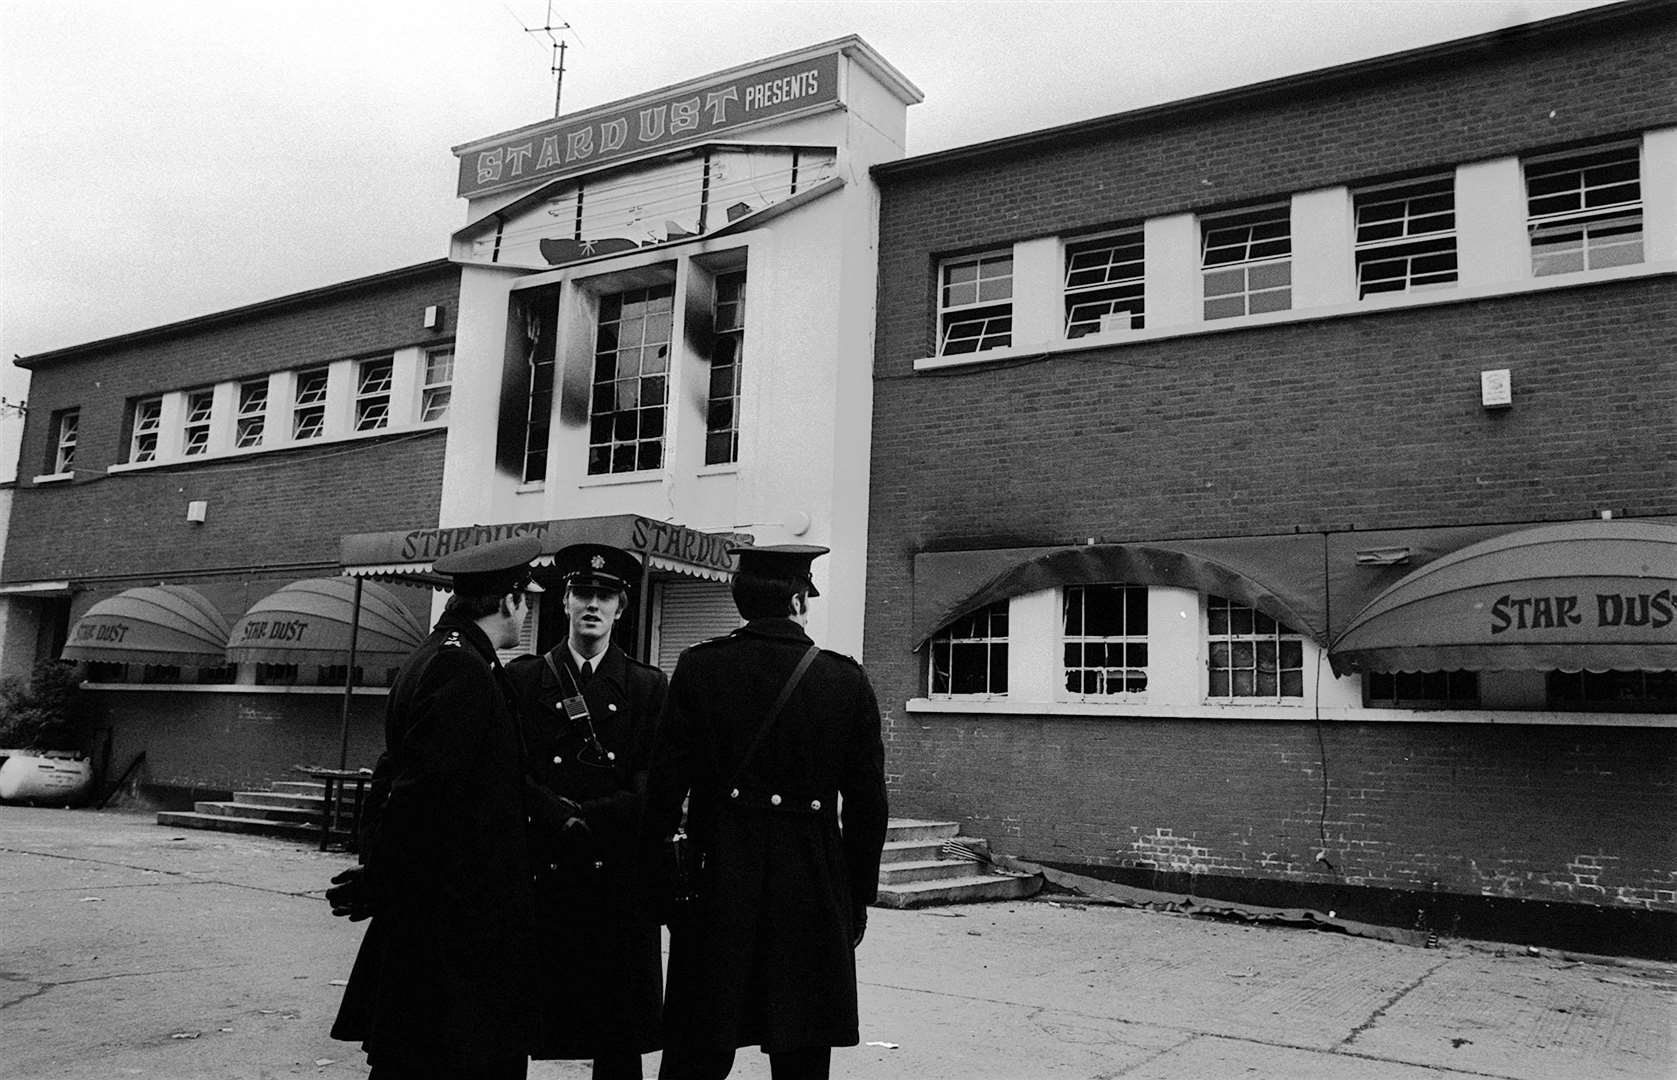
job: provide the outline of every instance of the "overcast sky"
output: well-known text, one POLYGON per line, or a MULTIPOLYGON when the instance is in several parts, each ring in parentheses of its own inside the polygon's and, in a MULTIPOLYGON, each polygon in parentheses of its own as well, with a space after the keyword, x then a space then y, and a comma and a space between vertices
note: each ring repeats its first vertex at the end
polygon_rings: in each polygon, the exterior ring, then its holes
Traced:
MULTIPOLYGON (((547 35, 524 32, 548 19, 544 0, 0 0, 0 358, 0 395, 15 401, 27 394, 27 379, 9 360, 441 257, 464 216, 450 146, 551 117, 555 100, 547 35)), ((843 35, 858 33, 926 94, 908 113, 908 152, 917 154, 1085 119, 1600 6, 1601 0, 806 0, 698 0, 554 0, 552 20, 570 24, 562 107, 569 113, 843 35)), ((0 480, 16 426, 0 425, 0 480)))

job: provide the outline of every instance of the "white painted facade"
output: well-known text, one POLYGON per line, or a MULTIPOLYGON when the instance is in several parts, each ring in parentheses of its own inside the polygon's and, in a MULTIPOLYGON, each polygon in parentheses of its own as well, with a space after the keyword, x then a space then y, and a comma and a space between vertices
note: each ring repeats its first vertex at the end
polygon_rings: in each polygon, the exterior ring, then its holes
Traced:
MULTIPOLYGON (((921 95, 859 38, 848 37, 581 114, 630 110, 759 72, 836 56, 837 103, 618 161, 593 171, 534 181, 468 199, 467 227, 454 236, 451 257, 463 267, 440 526, 580 519, 631 513, 703 532, 751 534, 758 543, 821 543, 833 553, 814 565, 821 596, 812 612, 811 634, 830 648, 861 655, 866 553, 878 194, 868 170, 903 155, 907 106, 921 95), (660 467, 590 476, 592 394, 600 299, 650 284, 673 284, 672 331, 660 467), (535 235, 564 235, 573 204, 580 238, 584 207, 617 206, 638 230, 640 206, 630 206, 634 189, 697 167, 684 163, 701 156, 710 194, 712 155, 729 155, 735 193, 754 184, 737 164, 796 147, 792 188, 752 202, 722 226, 719 206, 693 235, 652 236, 650 245, 544 268, 533 247, 535 235), (705 464, 709 360, 707 331, 715 275, 744 270, 747 276, 743 356, 739 364, 737 462, 705 464), (536 462, 533 481, 509 465, 508 440, 530 398, 517 381, 526 366, 528 312, 558 300, 545 462, 536 462)), ((455 149, 464 162, 507 135, 455 149)), ((694 231, 694 216, 680 220, 679 230, 694 231)))

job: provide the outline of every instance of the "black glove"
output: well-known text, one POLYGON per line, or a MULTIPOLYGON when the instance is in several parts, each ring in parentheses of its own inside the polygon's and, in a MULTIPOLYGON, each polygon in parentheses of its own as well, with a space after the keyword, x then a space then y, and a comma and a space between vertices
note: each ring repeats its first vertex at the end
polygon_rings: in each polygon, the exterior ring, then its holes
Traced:
POLYGON ((587 835, 590 831, 579 804, 573 800, 555 793, 537 784, 533 779, 526 776, 525 780, 528 805, 533 819, 543 832, 551 836, 564 836, 568 838, 580 838, 587 835))
POLYGON ((853 919, 853 933, 851 942, 853 950, 859 947, 865 935, 868 918, 866 906, 856 909, 853 919))
POLYGON ((364 866, 356 865, 342 871, 331 879, 332 887, 326 890, 325 896, 331 906, 331 913, 335 916, 347 916, 352 922, 364 920, 376 914, 378 905, 364 866))

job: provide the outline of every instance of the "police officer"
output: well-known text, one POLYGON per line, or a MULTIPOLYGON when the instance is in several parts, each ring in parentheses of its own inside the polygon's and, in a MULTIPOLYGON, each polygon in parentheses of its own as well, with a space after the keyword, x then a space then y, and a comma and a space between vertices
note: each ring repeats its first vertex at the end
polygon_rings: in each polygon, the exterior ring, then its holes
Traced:
POLYGON ((641 1054, 660 1048, 661 932, 643 890, 638 838, 652 734, 668 685, 662 671, 629 657, 611 638, 642 570, 635 556, 611 546, 578 543, 555 554, 568 628, 566 638, 543 656, 517 659, 508 667, 519 697, 532 781, 537 871, 538 1037, 532 1056, 539 1059, 593 1059, 593 1080, 641 1080, 641 1054))
POLYGON ((476 546, 437 560, 434 570, 452 576, 454 593, 428 639, 401 665, 387 702, 386 749, 375 775, 375 812, 362 836, 363 870, 348 881, 357 906, 372 916, 331 1033, 334 1039, 362 1042, 375 1080, 517 1080, 526 1076, 533 1019, 529 996, 534 895, 527 849, 523 754, 508 681, 495 649, 516 647, 528 608, 526 590, 535 591, 529 563, 541 552, 538 540, 524 538, 476 546))
POLYGON ((683 799, 688 799, 687 830, 704 858, 699 897, 690 916, 672 923, 662 1080, 714 1080, 730 1073, 736 1048, 757 1044, 767 1053, 775 1080, 817 1080, 828 1075, 830 1048, 859 1042, 854 950, 863 937, 867 905, 874 899, 887 819, 880 720, 874 691, 860 665, 846 656, 815 648, 805 631, 810 598, 818 595, 809 568, 826 547, 786 545, 730 549, 740 560, 731 591, 745 625, 729 635, 695 645, 679 659, 656 736, 647 796, 646 827, 649 839, 669 835, 680 821, 683 799), (794 687, 772 725, 764 726, 787 685, 794 687), (807 659, 801 680, 792 676, 807 659))

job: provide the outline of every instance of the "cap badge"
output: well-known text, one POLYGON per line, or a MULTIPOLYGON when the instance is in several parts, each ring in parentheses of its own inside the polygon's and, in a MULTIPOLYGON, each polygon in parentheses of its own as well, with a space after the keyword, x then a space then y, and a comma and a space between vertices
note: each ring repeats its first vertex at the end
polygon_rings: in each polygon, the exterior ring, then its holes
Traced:
POLYGON ((596 570, 603 570, 607 562, 603 556, 596 554, 591 558, 590 563, 591 567, 596 570))

